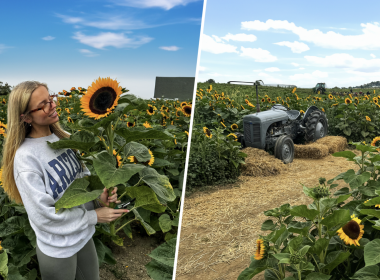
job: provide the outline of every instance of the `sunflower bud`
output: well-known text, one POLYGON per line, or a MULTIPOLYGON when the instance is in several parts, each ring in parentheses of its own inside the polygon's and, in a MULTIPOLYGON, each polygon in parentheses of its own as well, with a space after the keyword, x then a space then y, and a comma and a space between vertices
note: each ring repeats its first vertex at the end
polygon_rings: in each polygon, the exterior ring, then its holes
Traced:
POLYGON ((290 257, 290 263, 296 265, 300 263, 302 259, 302 258, 299 252, 295 252, 291 254, 290 257))

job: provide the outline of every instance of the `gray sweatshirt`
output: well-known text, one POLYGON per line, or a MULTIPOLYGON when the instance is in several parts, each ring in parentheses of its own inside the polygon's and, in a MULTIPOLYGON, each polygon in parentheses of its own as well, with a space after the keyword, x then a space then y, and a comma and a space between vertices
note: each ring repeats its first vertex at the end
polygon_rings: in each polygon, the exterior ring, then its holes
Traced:
POLYGON ((83 168, 71 149, 53 149, 48 146, 46 141, 53 142, 60 140, 53 132, 50 136, 35 138, 26 138, 16 152, 14 162, 14 175, 15 181, 25 207, 29 220, 31 226, 35 232, 38 246, 43 253, 51 257, 58 258, 67 258, 72 256, 85 246, 85 245, 92 237, 95 232, 95 226, 97 223, 97 215, 94 209, 93 201, 68 209, 61 209, 55 214, 55 202, 61 198, 65 191, 75 179, 82 178, 91 174, 87 168, 83 168))

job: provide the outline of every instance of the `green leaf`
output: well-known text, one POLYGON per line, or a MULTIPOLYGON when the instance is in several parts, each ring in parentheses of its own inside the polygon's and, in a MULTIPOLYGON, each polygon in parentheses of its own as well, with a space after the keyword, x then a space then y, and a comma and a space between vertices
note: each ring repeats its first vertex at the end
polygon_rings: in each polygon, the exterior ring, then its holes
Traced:
POLYGON ((316 272, 312 272, 306 276, 305 280, 327 280, 331 278, 331 275, 326 275, 322 273, 316 272))
POLYGON ((274 230, 276 226, 272 220, 266 220, 262 225, 261 230, 263 231, 270 230, 274 230))
POLYGON ((74 180, 71 185, 67 188, 62 197, 55 203, 55 207, 56 213, 63 208, 71 208, 75 206, 81 205, 97 198, 104 190, 97 190, 90 192, 86 190, 89 183, 85 178, 80 178, 74 180))
POLYGON ((307 236, 311 225, 311 222, 301 222, 293 221, 289 223, 288 227, 288 231, 290 232, 297 233, 302 235, 307 236))
POLYGON ((172 227, 172 221, 169 216, 168 214, 164 214, 159 217, 159 224, 161 228, 163 233, 170 231, 172 227))
POLYGON ((306 254, 309 250, 311 246, 307 245, 305 246, 299 250, 299 253, 302 258, 305 254, 306 256, 306 254))
POLYGON ((98 142, 95 138, 94 134, 90 132, 85 130, 82 130, 70 135, 70 139, 64 138, 52 143, 48 141, 47 142, 47 143, 51 148, 56 149, 61 149, 70 148, 77 149, 81 151, 91 152, 90 151, 90 149, 98 142))
POLYGON ((115 235, 111 237, 111 240, 116 244, 119 246, 123 246, 123 239, 117 235, 115 235))
POLYGON ((143 180, 146 184, 150 186, 157 195, 158 196, 168 201, 172 201, 175 200, 176 196, 175 195, 172 187, 167 176, 163 175, 160 175, 155 169, 148 167, 143 168, 139 173, 141 180, 143 180))
POLYGON ((304 217, 312 221, 318 214, 318 211, 313 209, 308 209, 306 205, 298 205, 300 206, 296 206, 292 207, 290 211, 292 216, 304 217))
POLYGON ((130 141, 124 148, 124 152, 126 156, 127 157, 131 156, 135 156, 138 162, 146 162, 150 160, 151 158, 151 154, 150 156, 149 150, 146 146, 136 142, 130 141))
POLYGON ((376 217, 380 219, 380 210, 370 209, 361 209, 360 212, 362 214, 376 217))
POLYGON ((310 250, 311 253, 318 255, 323 251, 321 250, 325 250, 329 244, 329 240, 324 238, 323 238, 316 240, 316 241, 314 245, 310 250))
POLYGON ((248 268, 247 268, 242 272, 240 274, 237 280, 249 280, 259 273, 265 270, 267 267, 264 261, 260 260, 253 260, 248 268))
POLYGON ((338 152, 331 154, 335 157, 342 157, 346 158, 351 161, 353 161, 353 158, 356 157, 356 154, 351 151, 342 151, 338 152))
POLYGON ((131 198, 136 198, 136 201, 134 205, 136 208, 139 207, 143 207, 143 208, 151 211, 157 213, 161 213, 165 211, 166 208, 167 207, 161 204, 153 190, 147 186, 143 185, 144 186, 128 187, 124 190, 131 198))
POLYGON ((131 224, 128 224, 122 228, 125 234, 131 239, 133 239, 132 233, 131 224))
POLYGON ((155 260, 153 260, 146 264, 145 266, 147 270, 149 276, 154 280, 172 280, 173 274, 173 268, 165 265, 155 260))
POLYGON ((23 229, 25 222, 26 218, 19 216, 14 216, 10 218, 9 218, 0 224, 0 237, 5 237, 9 236, 14 235, 23 231, 23 229))
POLYGON ((116 161, 115 157, 111 156, 107 151, 102 151, 104 152, 99 153, 96 159, 93 160, 93 165, 97 174, 104 185, 107 189, 113 186, 120 184, 124 184, 135 174, 139 172, 145 168, 145 166, 138 164, 128 164, 124 165, 120 168, 116 168, 116 161))
POLYGON ((347 199, 352 195, 350 194, 346 194, 348 195, 343 195, 339 196, 336 200, 336 204, 338 204, 345 201, 347 199))
POLYGON ((277 259, 279 260, 279 263, 288 263, 289 265, 290 261, 290 256, 292 256, 288 253, 280 253, 272 255, 277 259))
POLYGON ((6 252, 4 250, 0 255, 0 274, 3 276, 7 276, 8 274, 8 256, 6 252))
POLYGON ((326 225, 328 229, 333 228, 331 227, 337 226, 341 224, 344 224, 350 221, 351 220, 350 216, 350 212, 349 210, 345 210, 341 209, 343 210, 337 210, 333 212, 334 213, 326 217, 321 222, 321 224, 326 225))
POLYGON ((172 238, 174 239, 171 239, 167 242, 162 244, 152 251, 148 256, 149 256, 159 262, 173 268, 174 266, 174 261, 176 248, 176 244, 177 238, 172 238))
POLYGON ((364 248, 364 256, 365 264, 366 266, 377 265, 380 261, 380 239, 375 239, 368 243, 364 248))
POLYGON ((273 232, 274 234, 274 236, 269 240, 273 243, 276 243, 277 239, 281 236, 286 229, 286 227, 284 224, 280 229, 273 232))
POLYGON ((140 221, 140 222, 143 226, 149 236, 150 235, 156 233, 156 231, 148 224, 143 220, 141 216, 136 209, 134 209, 132 210, 135 215, 135 218, 140 221))
POLYGON ((174 138, 164 132, 156 130, 150 130, 145 132, 137 131, 131 131, 130 129, 126 128, 120 128, 122 129, 115 130, 115 133, 123 137, 126 141, 128 143, 132 141, 136 141, 146 139, 156 139, 167 140, 171 140, 174 138))
POLYGON ((367 266, 357 271, 356 272, 351 278, 351 279, 355 280, 375 280, 380 279, 377 275, 378 275, 379 271, 379 267, 376 265, 370 265, 372 266, 367 266))
POLYGON ((168 241, 174 238, 177 238, 177 234, 173 234, 169 232, 167 233, 166 233, 165 237, 165 241, 168 241))
POLYGON ((329 273, 330 274, 333 269, 348 258, 350 256, 350 252, 337 251, 333 251, 327 255, 326 260, 327 265, 323 268, 326 269, 327 269, 329 273))

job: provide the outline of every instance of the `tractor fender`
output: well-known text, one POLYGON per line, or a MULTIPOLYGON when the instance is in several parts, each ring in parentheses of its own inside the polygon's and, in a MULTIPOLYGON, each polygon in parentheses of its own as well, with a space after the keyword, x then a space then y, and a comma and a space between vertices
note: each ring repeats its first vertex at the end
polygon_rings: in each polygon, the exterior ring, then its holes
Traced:
POLYGON ((314 106, 310 106, 306 111, 304 116, 302 120, 302 126, 306 127, 304 126, 306 126, 305 121, 312 112, 316 110, 319 110, 319 108, 313 105, 314 106))

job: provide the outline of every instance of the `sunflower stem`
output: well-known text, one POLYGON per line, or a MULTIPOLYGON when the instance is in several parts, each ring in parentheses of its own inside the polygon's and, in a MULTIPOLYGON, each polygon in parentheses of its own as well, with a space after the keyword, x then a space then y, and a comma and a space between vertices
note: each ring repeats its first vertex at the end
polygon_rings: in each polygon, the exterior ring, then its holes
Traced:
POLYGON ((137 219, 133 219, 129 221, 116 230, 116 233, 120 230, 125 226, 134 221, 137 221, 137 219))
POLYGON ((115 220, 113 221, 116 223, 118 221, 127 214, 134 210, 135 209, 139 208, 138 207, 134 207, 130 209, 129 212, 124 213, 119 217, 115 220))

